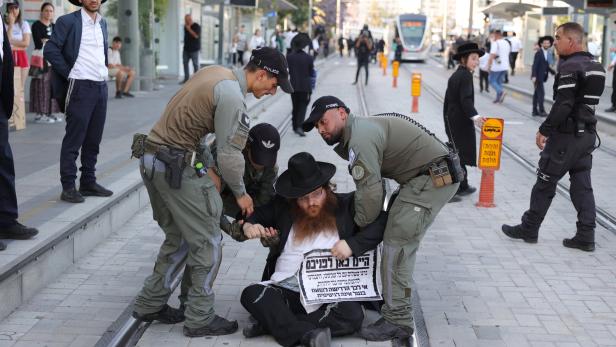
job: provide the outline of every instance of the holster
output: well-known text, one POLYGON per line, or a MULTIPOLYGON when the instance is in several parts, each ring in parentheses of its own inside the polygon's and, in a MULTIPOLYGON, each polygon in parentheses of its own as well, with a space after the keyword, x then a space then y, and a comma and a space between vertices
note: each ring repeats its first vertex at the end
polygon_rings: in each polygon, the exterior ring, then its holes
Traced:
POLYGON ((448 150, 448 155, 444 158, 447 163, 449 170, 451 174, 453 183, 458 183, 463 181, 465 174, 460 162, 459 154, 458 153, 452 144, 448 142, 447 144, 448 150))
POLYGON ((165 179, 169 185, 173 189, 181 189, 182 174, 186 164, 185 159, 185 151, 175 150, 177 149, 171 149, 165 146, 160 146, 159 150, 155 155, 156 159, 159 160, 165 164, 165 179))

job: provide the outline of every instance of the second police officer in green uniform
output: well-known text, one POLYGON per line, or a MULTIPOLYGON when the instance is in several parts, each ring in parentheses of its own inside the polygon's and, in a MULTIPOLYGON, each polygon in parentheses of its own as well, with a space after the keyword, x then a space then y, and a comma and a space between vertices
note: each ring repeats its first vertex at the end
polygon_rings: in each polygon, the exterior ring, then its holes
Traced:
POLYGON ((249 130, 249 122, 243 97, 250 91, 256 98, 275 93, 278 85, 287 93, 293 92, 289 80, 286 60, 282 54, 271 48, 254 49, 248 64, 241 70, 230 70, 220 66, 213 66, 202 69, 191 78, 169 102, 162 116, 145 139, 133 141, 133 154, 141 158, 141 173, 151 201, 154 217, 165 233, 165 240, 160 249, 153 273, 146 279, 142 290, 136 298, 133 315, 137 319, 174 324, 184 320, 184 334, 191 337, 230 334, 238 330, 237 322, 227 320, 215 314, 213 284, 222 258, 221 235, 219 226, 223 205, 215 183, 219 179, 201 153, 199 141, 208 134, 215 133, 218 140, 217 152, 219 169, 223 179, 235 196, 237 204, 245 215, 251 215, 254 202, 247 193, 243 180, 245 163, 243 153, 249 130), (167 305, 173 270, 187 253, 187 270, 183 275, 189 277, 191 285, 187 294, 185 314, 167 305), (203 175, 194 161, 204 162, 210 169, 203 175))
POLYGON ((332 96, 324 96, 314 102, 310 116, 304 124, 304 131, 310 131, 314 126, 328 145, 337 145, 334 149, 342 158, 348 160, 350 172, 356 184, 355 203, 355 222, 360 226, 364 226, 375 220, 382 208, 384 195, 382 183, 383 178, 391 178, 401 185, 399 192, 391 204, 388 220, 384 234, 381 272, 384 302, 381 319, 362 329, 361 335, 369 341, 382 341, 396 339, 409 339, 413 332, 413 320, 411 312, 411 284, 417 249, 427 229, 443 206, 455 195, 459 185, 450 181, 440 187, 436 187, 429 172, 431 166, 440 165, 449 152, 447 147, 419 124, 400 114, 387 114, 369 117, 355 117, 340 99, 332 96))

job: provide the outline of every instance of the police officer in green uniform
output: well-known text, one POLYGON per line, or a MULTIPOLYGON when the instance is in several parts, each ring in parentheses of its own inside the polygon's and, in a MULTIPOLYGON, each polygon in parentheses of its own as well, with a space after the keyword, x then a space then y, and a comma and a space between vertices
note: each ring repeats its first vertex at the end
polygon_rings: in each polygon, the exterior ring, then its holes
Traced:
POLYGON ((408 117, 398 114, 385 114, 368 117, 355 117, 340 99, 332 96, 324 96, 314 102, 310 116, 303 126, 306 132, 315 127, 328 145, 337 145, 334 149, 340 156, 349 161, 349 170, 356 184, 354 221, 360 226, 365 226, 375 220, 382 208, 384 195, 382 182, 383 178, 390 178, 400 184, 400 188, 390 207, 388 220, 384 234, 381 273, 383 288, 384 304, 382 308, 382 318, 362 330, 361 335, 368 340, 381 341, 397 339, 407 342, 413 332, 413 321, 411 311, 411 284, 417 249, 427 229, 441 209, 456 193, 459 183, 439 181, 436 168, 441 167, 449 152, 446 146, 425 128, 408 117))
POLYGON ((215 183, 219 179, 199 147, 200 140, 208 134, 215 133, 217 140, 218 168, 226 184, 232 192, 240 209, 248 216, 253 212, 253 201, 246 191, 243 180, 245 163, 242 151, 245 146, 250 126, 243 97, 249 92, 257 98, 276 92, 278 85, 287 93, 293 92, 288 77, 287 63, 283 55, 271 47, 254 50, 249 62, 242 70, 230 70, 221 66, 213 66, 202 69, 187 81, 169 102, 161 118, 154 126, 146 138, 136 135, 133 144, 133 155, 140 157, 142 176, 150 198, 154 217, 165 233, 165 239, 161 247, 152 273, 145 281, 143 289, 136 298, 133 317, 145 321, 157 320, 163 323, 174 324, 185 320, 183 333, 190 337, 231 334, 238 329, 237 322, 227 320, 215 314, 213 285, 221 260, 221 232, 219 226, 223 205, 215 183), (186 255, 187 270, 183 276, 189 276, 192 284, 188 290, 185 312, 167 306, 173 271, 186 255))
MULTIPOLYGON (((245 160, 245 168, 243 180, 246 191, 252 199, 255 208, 267 203, 275 196, 274 185, 277 178, 278 168, 276 164, 277 154, 280 147, 280 135, 275 127, 267 123, 260 123, 251 128, 249 132, 246 146, 242 152, 245 160)), ((220 220, 220 228, 237 241, 243 242, 248 239, 239 225, 235 225, 229 222, 227 215, 237 219, 244 219, 241 209, 238 205, 231 189, 222 181, 220 186, 223 209, 220 220)), ((183 276, 181 286, 181 292, 179 296, 180 304, 180 310, 185 310, 188 290, 192 285, 190 276, 183 276)), ((217 145, 215 140, 209 148, 215 164, 217 161, 217 145)), ((276 241, 269 238, 261 242, 276 241)), ((185 273, 191 270, 186 268, 185 273)), ((215 166, 213 171, 218 171, 215 166)))

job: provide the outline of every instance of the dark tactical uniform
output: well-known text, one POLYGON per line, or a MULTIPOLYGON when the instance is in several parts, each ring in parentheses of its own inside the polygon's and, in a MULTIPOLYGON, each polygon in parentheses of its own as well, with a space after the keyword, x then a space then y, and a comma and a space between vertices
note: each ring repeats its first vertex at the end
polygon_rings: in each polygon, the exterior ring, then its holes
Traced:
POLYGON ((401 185, 399 193, 391 205, 384 235, 381 268, 384 303, 381 314, 388 321, 413 330, 413 320, 411 310, 411 284, 417 249, 427 229, 443 206, 448 202, 458 189, 459 184, 452 184, 440 188, 436 188, 427 172, 429 165, 448 155, 448 149, 424 129, 403 116, 388 115, 369 117, 356 117, 349 114, 341 139, 335 150, 341 157, 349 161, 349 169, 356 184, 355 203, 355 221, 361 228, 374 221, 382 210, 383 200, 382 178, 391 178, 401 185))
POLYGON ((570 196, 578 215, 576 241, 594 243, 594 234, 596 213, 594 197, 591 183, 592 153, 595 148, 597 119, 595 115, 595 109, 598 104, 605 85, 605 70, 588 52, 578 52, 568 56, 561 57, 561 65, 554 84, 555 101, 548 117, 539 128, 539 132, 548 138, 544 149, 541 153, 537 173, 538 178, 532 190, 529 209, 523 214, 521 227, 528 237, 536 240, 540 226, 554 197, 558 181, 568 172, 570 176, 570 196))

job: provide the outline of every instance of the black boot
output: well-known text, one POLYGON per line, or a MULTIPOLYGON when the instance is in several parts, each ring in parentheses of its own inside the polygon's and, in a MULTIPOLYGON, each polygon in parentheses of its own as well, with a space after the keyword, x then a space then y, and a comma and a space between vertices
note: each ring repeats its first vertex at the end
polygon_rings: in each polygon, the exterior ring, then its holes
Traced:
POLYGON ((360 336, 369 341, 386 341, 394 339, 406 339, 411 338, 413 333, 413 329, 409 327, 399 325, 388 321, 384 318, 380 318, 379 320, 361 329, 360 336))
POLYGON ((473 193, 477 190, 475 187, 469 186, 467 185, 464 189, 460 189, 460 187, 456 193, 457 196, 465 196, 469 195, 473 193))
POLYGON ((1 241, 0 242, 0 251, 2 251, 6 249, 6 244, 1 241))
POLYGON ((63 190, 60 197, 61 200, 72 203, 81 203, 85 201, 85 200, 81 193, 79 192, 74 188, 70 188, 70 189, 63 190))
POLYGON ((260 323, 256 322, 250 322, 242 331, 243 335, 247 338, 252 338, 265 335, 267 333, 264 327, 260 323))
POLYGON ((538 237, 537 232, 533 232, 523 229, 521 225, 510 226, 503 223, 502 228, 503 233, 509 237, 515 239, 521 239, 528 243, 537 243, 538 237))
POLYGON ((29 239, 38 234, 38 230, 34 228, 27 227, 19 223, 16 223, 8 227, 0 228, 0 238, 6 239, 10 239, 23 240, 29 239))
POLYGON ((142 315, 133 310, 132 316, 136 319, 146 322, 158 321, 164 324, 174 324, 185 321, 184 313, 181 310, 173 308, 165 304, 161 310, 157 312, 142 315))
POLYGON ((184 325, 183 331, 184 335, 188 337, 218 336, 223 335, 227 335, 235 333, 238 329, 238 325, 237 321, 230 321, 217 315, 215 315, 213 320, 207 325, 202 327, 196 328, 190 328, 184 325))
POLYGON ((595 249, 595 243, 593 242, 581 241, 577 240, 574 236, 574 238, 568 239, 563 239, 563 246, 569 248, 573 248, 588 252, 593 252, 595 249))
POLYGON ((329 328, 318 328, 310 331, 304 334, 301 339, 300 342, 302 346, 311 347, 331 347, 331 333, 329 328))
POLYGON ((84 185, 80 185, 79 193, 84 196, 89 196, 108 197, 114 194, 113 193, 112 191, 105 188, 99 184, 97 183, 93 183, 95 184, 84 185))

